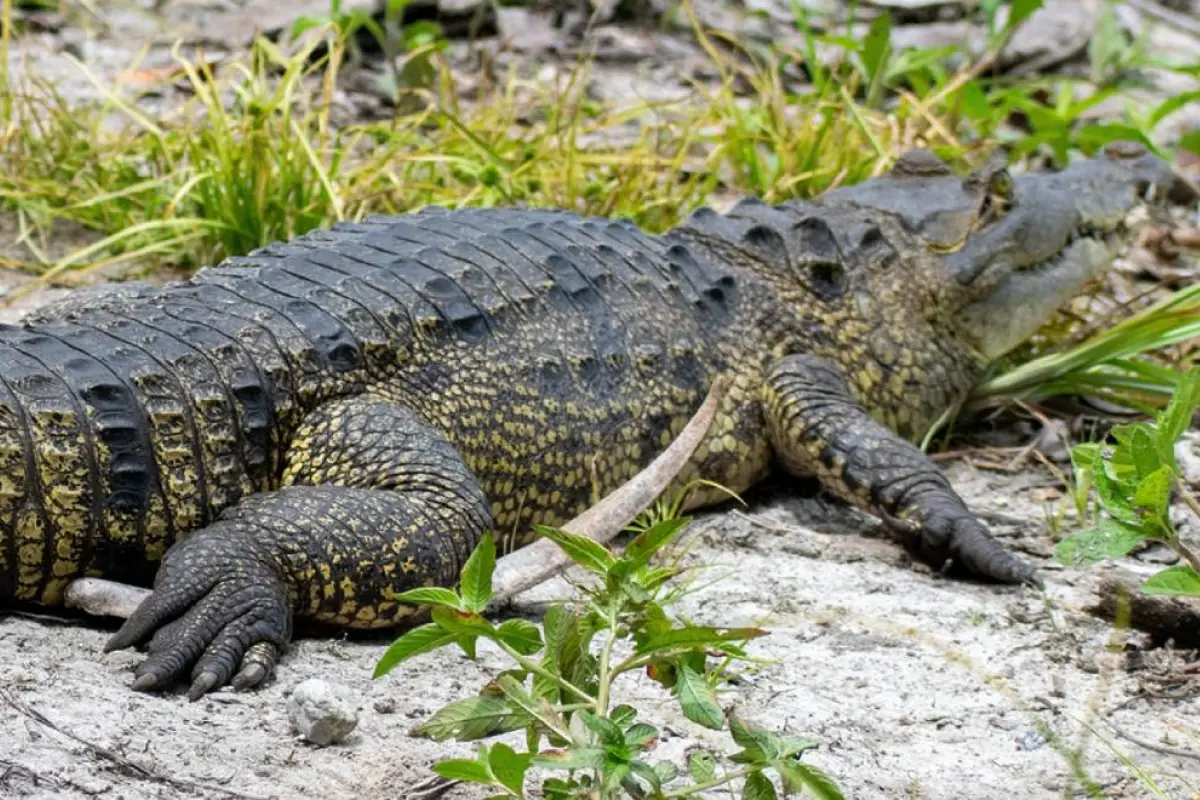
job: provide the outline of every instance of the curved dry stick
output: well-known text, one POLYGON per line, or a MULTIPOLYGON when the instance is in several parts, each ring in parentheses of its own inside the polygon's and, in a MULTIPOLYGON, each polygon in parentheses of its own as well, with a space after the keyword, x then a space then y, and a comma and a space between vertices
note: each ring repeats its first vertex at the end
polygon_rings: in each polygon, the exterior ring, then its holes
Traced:
MULTIPOLYGON (((666 490, 687 464, 714 421, 718 407, 731 382, 728 376, 717 376, 704 403, 673 442, 643 470, 590 508, 563 526, 563 530, 604 543, 610 541, 666 490)), ((572 563, 554 543, 547 540, 540 540, 500 558, 493 580, 493 607, 507 603, 516 595, 545 581, 562 571, 572 563)), ((65 605, 90 615, 128 618, 151 592, 147 589, 99 578, 81 578, 69 584, 65 593, 65 605)))
POLYGON ((99 578, 82 578, 71 582, 66 588, 64 602, 66 607, 80 610, 89 615, 128 618, 151 592, 145 588, 99 578))

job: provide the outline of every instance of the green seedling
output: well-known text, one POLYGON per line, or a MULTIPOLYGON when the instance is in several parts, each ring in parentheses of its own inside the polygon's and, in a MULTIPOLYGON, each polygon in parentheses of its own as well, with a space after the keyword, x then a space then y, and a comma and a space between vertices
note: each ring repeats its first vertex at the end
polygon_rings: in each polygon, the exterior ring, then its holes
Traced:
POLYGON ((1177 552, 1183 562, 1154 574, 1143 583, 1142 589, 1146 594, 1200 596, 1200 556, 1181 538, 1170 517, 1170 499, 1174 492, 1200 520, 1200 505, 1185 482, 1175 456, 1175 444, 1187 428, 1200 405, 1200 367, 1194 368, 1181 377, 1173 399, 1154 421, 1114 426, 1111 431, 1112 443, 1086 443, 1073 447, 1072 458, 1079 493, 1096 492, 1100 514, 1094 526, 1060 541, 1056 556, 1064 564, 1088 564, 1125 555, 1147 541, 1161 542, 1177 552))
POLYGON ((430 606, 432 620, 397 639, 377 664, 376 677, 383 676, 414 656, 454 645, 474 659, 479 639, 490 641, 510 658, 514 666, 496 676, 479 694, 449 703, 418 727, 415 733, 437 740, 477 741, 517 730, 525 733, 523 750, 501 742, 479 744, 475 758, 440 760, 433 769, 445 779, 484 785, 498 798, 523 798, 536 776, 540 795, 546 798, 672 798, 700 796, 719 787, 741 785, 744 798, 809 795, 828 800, 843 797, 833 780, 801 757, 818 743, 767 731, 724 710, 718 691, 732 665, 750 660, 744 645, 767 632, 758 628, 698 626, 669 615, 667 609, 680 592, 673 582, 687 571, 677 562, 662 563, 660 556, 689 523, 674 513, 678 505, 646 515, 630 528, 637 533, 621 555, 585 537, 542 526, 536 532, 554 541, 592 579, 572 601, 549 607, 540 625, 521 618, 496 623, 483 616, 491 597, 496 547, 490 535, 481 542, 462 570, 458 589, 418 588, 396 597, 399 601, 430 606), (692 751, 685 774, 671 762, 653 760, 660 729, 644 720, 639 709, 615 701, 617 679, 641 671, 675 697, 687 719, 710 730, 728 730, 736 750, 726 755, 704 748, 692 751))

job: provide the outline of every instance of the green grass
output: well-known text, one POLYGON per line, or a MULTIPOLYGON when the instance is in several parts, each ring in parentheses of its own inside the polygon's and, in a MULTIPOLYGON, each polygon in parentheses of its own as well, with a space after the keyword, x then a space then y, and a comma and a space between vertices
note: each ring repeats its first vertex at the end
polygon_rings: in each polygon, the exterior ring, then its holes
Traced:
POLYGON ((1005 397, 1039 398, 1067 394, 1093 394, 1132 407, 1150 411, 1165 405, 1174 393, 1183 369, 1197 361, 1196 341, 1200 340, 1200 285, 1194 285, 1181 290, 1071 346, 1016 365, 998 375, 984 379, 975 386, 974 398, 1005 397), (1145 353, 1170 348, 1184 344, 1185 349, 1153 361, 1141 356, 1145 353))
POLYGON ((522 204, 571 208, 582 213, 627 216, 653 231, 665 228, 718 191, 753 193, 773 200, 818 192, 836 183, 860 180, 885 168, 894 154, 889 123, 882 114, 860 110, 848 116, 839 98, 811 98, 798 105, 781 89, 767 67, 740 76, 755 86, 756 102, 742 105, 733 94, 733 69, 716 88, 696 90, 695 102, 612 110, 582 99, 581 81, 555 92, 515 79, 494 87, 468 108, 458 105, 448 84, 429 88, 442 100, 382 122, 337 125, 331 97, 344 52, 336 46, 315 60, 312 45, 287 54, 260 40, 246 63, 227 68, 221 76, 180 54, 177 61, 194 99, 165 117, 153 119, 102 86, 107 100, 89 109, 69 108, 51 85, 34 80, 8 89, 11 112, 0 136, 0 201, 43 229, 54 218, 73 221, 106 236, 103 242, 57 262, 16 265, 48 279, 125 261, 193 268, 335 221, 435 204, 484 206, 522 204))

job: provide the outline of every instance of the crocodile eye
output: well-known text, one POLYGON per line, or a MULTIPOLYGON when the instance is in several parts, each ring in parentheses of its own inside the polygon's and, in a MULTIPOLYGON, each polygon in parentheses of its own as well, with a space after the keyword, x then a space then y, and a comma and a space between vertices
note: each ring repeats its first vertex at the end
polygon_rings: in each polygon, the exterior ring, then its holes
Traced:
POLYGON ((984 225, 993 222, 1011 209, 1013 202, 1014 185, 1010 173, 1005 169, 1000 169, 991 174, 988 179, 988 186, 980 207, 978 225, 984 225))
POLYGON ((1001 169, 992 174, 989 181, 989 189, 991 194, 1003 198, 1007 200, 1011 200, 1013 193, 1013 183, 1012 178, 1007 169, 1001 169))

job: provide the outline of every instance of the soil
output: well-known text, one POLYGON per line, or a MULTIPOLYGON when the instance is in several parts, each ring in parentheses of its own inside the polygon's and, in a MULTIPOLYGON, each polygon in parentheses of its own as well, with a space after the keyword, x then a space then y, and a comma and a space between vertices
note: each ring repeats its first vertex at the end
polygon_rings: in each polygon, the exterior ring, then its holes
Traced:
MULTIPOLYGON (((962 496, 1009 545, 1045 567, 1046 593, 946 579, 914 563, 865 516, 780 482, 755 492, 747 509, 721 509, 698 516, 687 536, 688 557, 724 577, 688 595, 679 610, 699 623, 764 626, 772 633, 750 647, 765 664, 743 672, 721 697, 724 705, 765 726, 822 742, 806 759, 833 775, 849 798, 1054 798, 1080 794, 1074 775, 1086 775, 1102 797, 1200 798, 1200 681, 1192 653, 1152 646, 1142 634, 1118 631, 1087 612, 1108 569, 1064 570, 1051 561, 1054 538, 1073 522, 1057 478, 1016 447, 977 458, 966 452, 941 461, 962 496)), ((506 662, 484 646, 476 663, 451 650, 423 656, 377 682, 370 675, 388 641, 346 637, 301 639, 294 644, 269 685, 255 692, 220 691, 192 704, 182 694, 144 695, 127 689, 137 653, 100 654, 111 629, 98 622, 14 613, 0 617, 0 796, 42 798, 403 797, 428 776, 437 759, 472 753, 469 745, 435 743, 409 735, 412 727, 442 705, 477 691, 506 662), (303 742, 290 730, 285 701, 293 687, 313 676, 343 685, 360 697, 360 724, 346 742, 321 749, 303 742)), ((244 47, 248 30, 283 26, 275 3, 176 1, 159 17, 137 3, 113 3, 101 18, 47 17, 17 42, 15 64, 39 53, 38 70, 84 101, 95 88, 72 73, 63 53, 81 53, 102 81, 117 77, 147 40, 152 63, 175 38, 221 43, 230 53, 244 47)), ((673 70, 683 70, 694 45, 679 34, 651 34, 633 24, 612 23, 605 28, 614 55, 605 65, 625 79, 604 81, 607 92, 670 88, 644 53, 655 35, 673 70)), ((632 677, 616 694, 665 730, 654 756, 681 763, 689 749, 702 744, 729 751, 728 739, 686 721, 658 685, 632 677)), ((909 3, 903 36, 940 34, 963 21, 951 3, 909 3)), ((542 59, 559 37, 546 16, 524 11, 517 58, 542 59)), ((560 578, 521 597, 529 614, 570 589, 560 578)), ((1122 561, 1118 568, 1143 575, 1162 567, 1163 553, 1151 549, 1122 561)), ((2 312, 6 322, 62 291, 51 287, 2 312)), ((10 220, 0 230, 6 255, 22 249, 10 220)), ((66 231, 54 244, 69 251, 88 232, 66 231)), ((752 35, 759 19, 730 15, 752 35)), ((456 787, 446 797, 475 798, 484 794, 456 787)), ((14 272, 0 277, 9 288, 29 279, 14 272)), ((362 94, 363 108, 379 101, 362 94)))
MULTIPOLYGON (((698 516, 684 542, 694 562, 712 565, 715 582, 688 597, 679 610, 699 623, 765 626, 771 634, 753 643, 751 652, 769 663, 743 673, 721 700, 748 720, 822 742, 809 760, 833 775, 851 798, 1050 798, 1074 795, 1067 755, 1080 746, 1082 769, 1110 797, 1150 797, 1123 761, 1128 758, 1155 780, 1166 798, 1192 798, 1198 789, 1196 760, 1157 749, 1196 750, 1200 687, 1180 670, 1188 654, 1144 649, 1141 635, 1120 632, 1085 612, 1105 571, 1058 569, 1043 557, 1050 551, 1046 511, 1055 481, 1034 471, 1014 475, 986 471, 963 460, 947 464, 955 486, 1012 547, 1045 565, 1048 591, 1000 588, 942 578, 913 563, 863 516, 815 497, 790 497, 786 484, 759 491, 747 511, 722 510, 698 516)), ((0 622, 0 783, 7 797, 404 797, 438 758, 472 753, 470 745, 433 743, 408 732, 443 704, 478 691, 506 662, 486 647, 476 663, 451 650, 424 656, 378 681, 370 675, 387 642, 307 638, 296 643, 268 687, 248 694, 224 690, 193 704, 180 694, 142 695, 126 689, 137 653, 99 654, 109 630, 15 615, 0 622), (345 743, 325 748, 304 744, 289 729, 285 702, 290 689, 312 676, 344 685, 360 696, 360 725, 345 743), (30 717, 42 713, 53 727, 30 717)), ((681 762, 689 748, 703 743, 729 751, 729 740, 688 722, 657 684, 631 677, 616 694, 666 730, 655 756, 681 762)), ((522 597, 529 609, 570 592, 561 578, 522 597)), ((483 794, 457 788, 447 797, 472 798, 483 794)))

